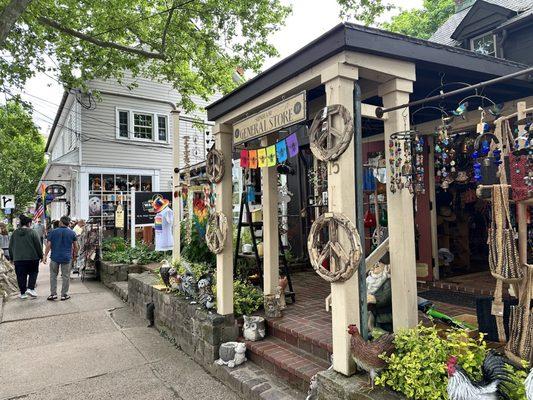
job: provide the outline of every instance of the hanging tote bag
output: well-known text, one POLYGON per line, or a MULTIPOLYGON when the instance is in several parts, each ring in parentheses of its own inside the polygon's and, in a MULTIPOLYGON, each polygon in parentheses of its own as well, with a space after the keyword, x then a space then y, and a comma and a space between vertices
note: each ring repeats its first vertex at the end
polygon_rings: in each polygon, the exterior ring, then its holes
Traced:
POLYGON ((507 355, 512 361, 519 362, 523 359, 533 364, 533 311, 531 308, 531 293, 533 286, 533 266, 528 266, 526 276, 520 290, 520 297, 518 306, 511 306, 510 323, 510 337, 507 345, 505 349, 507 355))
POLYGON ((488 231, 489 265, 492 274, 495 278, 508 283, 516 283, 521 281, 524 277, 524 269, 519 260, 519 255, 516 242, 516 232, 511 223, 509 203, 509 189, 508 185, 492 185, 492 220, 491 225, 488 231))

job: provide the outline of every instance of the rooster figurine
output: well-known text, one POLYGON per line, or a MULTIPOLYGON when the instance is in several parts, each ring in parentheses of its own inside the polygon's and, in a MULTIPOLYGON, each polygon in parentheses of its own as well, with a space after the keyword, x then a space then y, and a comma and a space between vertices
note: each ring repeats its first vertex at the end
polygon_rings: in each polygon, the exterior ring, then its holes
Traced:
POLYGON ((533 400, 533 367, 525 381, 524 386, 525 384, 525 389, 527 400, 533 400))
POLYGON ((383 354, 390 356, 394 350, 394 334, 385 334, 378 339, 372 342, 365 341, 361 335, 356 325, 349 325, 348 329, 348 333, 352 336, 351 341, 351 354, 353 359, 359 368, 369 373, 372 389, 374 386, 374 380, 378 372, 379 372, 386 367, 386 362, 379 356, 383 354))
POLYGON ((479 382, 474 382, 469 378, 465 372, 457 363, 457 357, 453 356, 449 358, 447 365, 448 379, 447 392, 450 400, 488 400, 509 399, 508 395, 500 389, 502 385, 500 385, 510 381, 509 373, 505 368, 506 362, 504 358, 491 350, 487 355, 483 363, 482 368, 483 379, 479 382))

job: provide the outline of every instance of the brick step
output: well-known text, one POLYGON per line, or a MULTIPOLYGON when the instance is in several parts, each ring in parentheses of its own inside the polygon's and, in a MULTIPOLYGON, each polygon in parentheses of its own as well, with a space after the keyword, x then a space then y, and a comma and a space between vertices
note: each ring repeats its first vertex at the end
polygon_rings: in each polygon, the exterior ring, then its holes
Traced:
POLYGON ((261 341, 253 342, 246 342, 249 353, 249 358, 256 364, 283 379, 295 388, 306 393, 309 387, 310 380, 317 372, 325 370, 329 368, 329 363, 281 340, 275 337, 270 336, 261 341))
POLYGON ((289 317, 285 317, 281 319, 267 319, 268 335, 279 339, 322 360, 329 364, 332 352, 331 321, 324 322, 317 320, 310 320, 307 318, 301 321, 297 321, 293 318, 289 317))

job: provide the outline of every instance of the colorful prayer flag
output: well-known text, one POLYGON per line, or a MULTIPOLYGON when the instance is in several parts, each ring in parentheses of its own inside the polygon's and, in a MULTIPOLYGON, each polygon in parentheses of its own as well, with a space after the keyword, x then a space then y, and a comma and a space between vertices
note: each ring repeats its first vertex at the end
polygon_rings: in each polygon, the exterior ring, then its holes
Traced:
POLYGON ((286 138, 286 143, 288 148, 289 156, 293 157, 297 155, 299 150, 299 146, 297 137, 296 133, 293 133, 286 138))
POLYGON ((240 164, 241 168, 248 168, 249 166, 249 157, 248 150, 244 149, 242 149, 240 155, 240 164))
POLYGON ((282 163, 282 162, 286 161, 288 157, 287 152, 287 148, 285 140, 276 143, 276 154, 278 162, 282 163))
POLYGON ((276 165, 276 146, 274 145, 272 145, 266 148, 267 160, 267 166, 271 167, 276 165))
POLYGON ((267 165, 267 156, 265 147, 257 150, 258 158, 258 165, 260 168, 268 166, 267 165))
POLYGON ((254 169, 256 169, 258 166, 258 157, 257 150, 250 150, 248 153, 249 164, 249 168, 254 169))

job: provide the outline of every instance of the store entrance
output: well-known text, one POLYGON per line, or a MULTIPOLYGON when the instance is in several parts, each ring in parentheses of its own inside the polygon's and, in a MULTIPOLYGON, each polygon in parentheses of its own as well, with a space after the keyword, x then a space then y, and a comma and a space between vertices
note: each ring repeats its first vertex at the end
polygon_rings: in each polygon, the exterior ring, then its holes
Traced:
POLYGON ((441 278, 444 278, 480 272, 488 271, 488 258, 487 229, 489 222, 488 203, 478 198, 474 187, 469 184, 452 183, 447 189, 437 188, 436 194, 437 214, 437 228, 440 270, 441 278))

